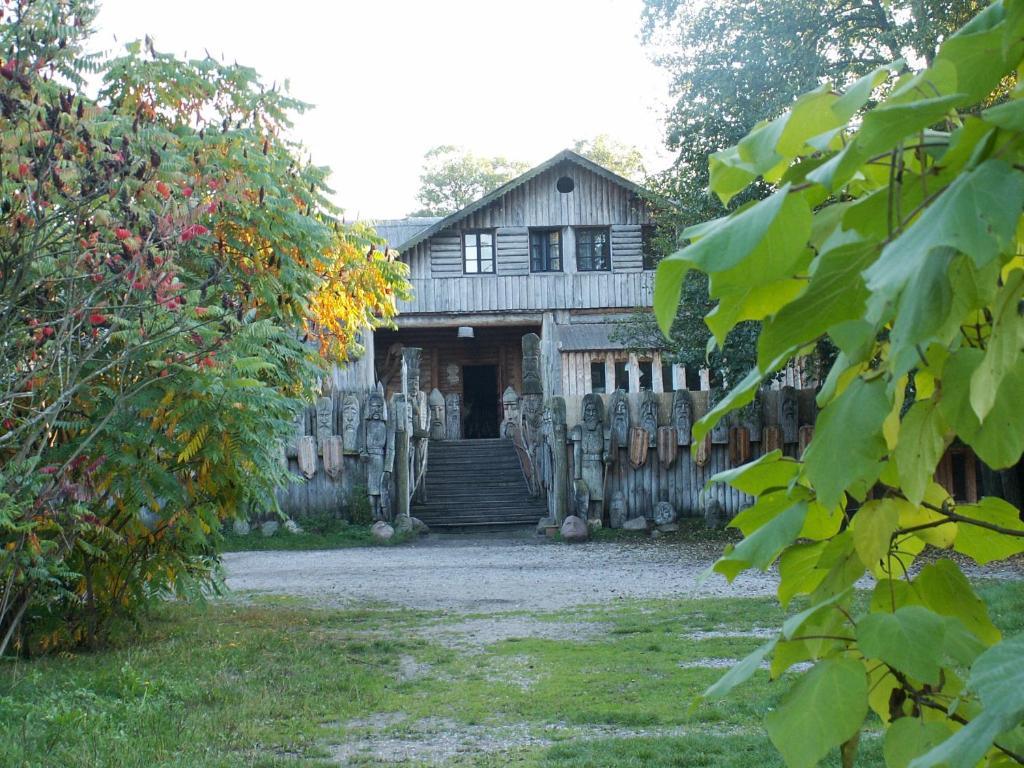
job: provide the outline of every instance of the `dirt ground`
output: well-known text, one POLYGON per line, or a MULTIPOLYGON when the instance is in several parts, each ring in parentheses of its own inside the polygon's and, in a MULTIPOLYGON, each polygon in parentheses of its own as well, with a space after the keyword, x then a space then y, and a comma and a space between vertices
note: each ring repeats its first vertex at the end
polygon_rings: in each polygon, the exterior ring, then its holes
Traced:
POLYGON ((300 552, 242 552, 223 555, 228 587, 237 591, 300 596, 325 605, 342 605, 362 601, 388 602, 411 608, 448 611, 465 614, 517 611, 547 611, 626 598, 645 598, 772 595, 778 582, 775 573, 744 573, 730 586, 722 576, 706 573, 724 545, 720 542, 634 541, 585 543, 571 546, 550 542, 530 531, 483 534, 435 534, 407 546, 300 552))

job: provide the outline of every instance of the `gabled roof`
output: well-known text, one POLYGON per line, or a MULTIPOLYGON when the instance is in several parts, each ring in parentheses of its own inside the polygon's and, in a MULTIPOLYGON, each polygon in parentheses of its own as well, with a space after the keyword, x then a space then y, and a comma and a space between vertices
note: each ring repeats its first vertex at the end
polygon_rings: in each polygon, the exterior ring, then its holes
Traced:
POLYGON ((395 247, 401 252, 405 252, 436 234, 461 221, 522 185, 564 162, 571 162, 628 190, 645 197, 655 197, 652 193, 635 183, 607 169, 571 150, 565 149, 548 160, 529 170, 460 210, 444 218, 416 234, 406 241, 395 247))

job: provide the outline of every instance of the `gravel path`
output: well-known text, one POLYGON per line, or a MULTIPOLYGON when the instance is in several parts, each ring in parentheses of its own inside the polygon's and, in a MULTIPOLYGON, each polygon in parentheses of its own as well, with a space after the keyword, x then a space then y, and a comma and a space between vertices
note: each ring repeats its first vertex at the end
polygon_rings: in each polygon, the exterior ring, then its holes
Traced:
POLYGON ((644 598, 771 595, 776 590, 776 574, 744 573, 731 586, 717 573, 700 580, 723 546, 722 542, 689 544, 646 540, 591 543, 569 546, 550 542, 528 532, 465 535, 434 534, 412 545, 389 548, 364 548, 303 552, 242 552, 223 555, 228 586, 234 590, 293 595, 309 598, 324 604, 342 605, 357 601, 382 601, 412 608, 450 611, 463 614, 514 611, 547 611, 626 598, 644 598))

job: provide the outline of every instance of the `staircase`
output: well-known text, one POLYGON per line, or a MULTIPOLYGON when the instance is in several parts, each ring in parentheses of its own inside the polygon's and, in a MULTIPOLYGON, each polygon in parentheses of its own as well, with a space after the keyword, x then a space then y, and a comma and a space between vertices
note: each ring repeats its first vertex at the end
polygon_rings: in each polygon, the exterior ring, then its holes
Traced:
POLYGON ((476 439, 452 441, 430 441, 425 482, 426 502, 414 502, 411 513, 433 529, 462 529, 477 530, 532 525, 547 514, 543 500, 529 498, 527 486, 513 442, 505 439, 476 439))

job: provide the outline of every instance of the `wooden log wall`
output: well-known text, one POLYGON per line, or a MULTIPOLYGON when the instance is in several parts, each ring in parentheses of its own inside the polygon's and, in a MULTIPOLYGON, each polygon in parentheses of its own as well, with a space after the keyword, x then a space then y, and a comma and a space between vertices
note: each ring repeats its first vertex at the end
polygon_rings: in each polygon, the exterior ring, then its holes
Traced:
POLYGON ((404 314, 429 313, 467 313, 499 311, 541 311, 563 309, 629 309, 652 306, 654 271, 511 274, 461 276, 461 266, 459 274, 447 279, 415 278, 410 280, 414 296, 412 301, 398 301, 399 311, 404 314))
MULTIPOLYGON (((730 517, 754 502, 753 498, 723 484, 716 484, 705 490, 706 483, 714 474, 732 468, 728 444, 712 444, 708 464, 699 467, 691 455, 689 446, 679 446, 677 458, 668 470, 661 467, 656 446, 649 449, 646 464, 635 470, 630 464, 627 448, 620 448, 615 461, 609 469, 604 503, 606 516, 613 495, 621 490, 625 496, 629 518, 642 516, 652 519, 655 505, 664 499, 673 505, 680 517, 701 517, 709 499, 717 499, 730 517)), ((762 419, 765 426, 778 425, 779 391, 761 392, 762 419)), ((814 390, 800 390, 798 394, 800 424, 813 424, 815 419, 814 390)), ((568 430, 580 423, 582 396, 565 395, 568 430)), ((694 423, 708 411, 710 393, 706 391, 690 391, 694 423)), ((658 426, 670 426, 672 392, 658 393, 658 426)), ((640 393, 629 393, 628 397, 631 426, 639 426, 640 393)), ((570 465, 568 494, 572 500, 573 459, 571 442, 566 448, 570 465)), ((751 442, 751 461, 764 454, 761 442, 751 442)), ((798 452, 798 444, 785 445, 784 453, 795 457, 798 452)), ((605 404, 606 429, 609 395, 600 395, 605 404)))
MULTIPOLYGON (((322 455, 317 455, 317 466, 315 474, 308 480, 303 477, 295 457, 287 458, 288 468, 297 480, 277 493, 277 498, 282 510, 287 516, 301 519, 310 515, 327 515, 350 520, 354 491, 359 490, 364 493, 367 485, 367 467, 358 454, 346 455, 343 459, 342 474, 336 479, 328 478, 322 455)), ((345 393, 339 390, 331 392, 333 434, 342 435, 342 403, 345 393)), ((309 406, 305 411, 303 431, 308 435, 316 435, 316 417, 315 406, 309 406)), ((365 414, 366 392, 359 392, 358 397, 360 402, 359 449, 364 445, 362 418, 365 414)))

